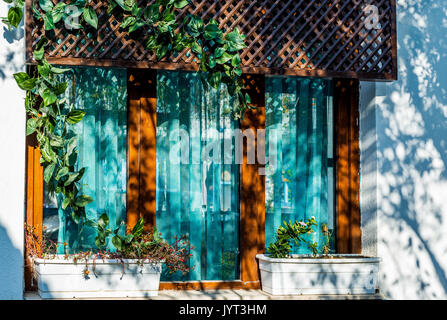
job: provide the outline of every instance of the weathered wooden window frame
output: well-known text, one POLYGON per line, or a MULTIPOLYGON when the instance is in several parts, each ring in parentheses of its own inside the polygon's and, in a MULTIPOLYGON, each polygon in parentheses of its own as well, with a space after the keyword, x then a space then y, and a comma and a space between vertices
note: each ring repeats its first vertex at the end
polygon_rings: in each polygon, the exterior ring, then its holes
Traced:
MULTIPOLYGON (((154 70, 128 69, 128 171, 127 194, 127 215, 128 229, 132 227, 141 216, 145 218, 146 228, 155 225, 156 211, 156 79, 154 70)), ((352 79, 334 79, 334 120, 336 192, 336 245, 338 253, 361 253, 361 238, 359 197, 360 179, 359 173, 360 157, 359 149, 358 104, 359 81, 352 79)), ((258 174, 259 165, 248 165, 246 159, 247 144, 244 144, 244 160, 241 166, 240 189, 240 262, 241 272, 239 281, 221 281, 161 282, 160 289, 215 289, 219 288, 246 289, 260 289, 260 284, 257 261, 255 257, 257 253, 263 253, 265 237, 264 233, 265 213, 265 177, 258 174)), ((40 162, 40 151, 34 136, 28 136, 26 142, 26 223, 36 227, 42 233, 43 211, 43 171, 40 162)), ((265 77, 261 75, 244 75, 244 81, 256 108, 247 112, 241 124, 241 130, 265 128, 265 77)), ((26 268, 26 290, 33 290, 29 268, 26 268)))

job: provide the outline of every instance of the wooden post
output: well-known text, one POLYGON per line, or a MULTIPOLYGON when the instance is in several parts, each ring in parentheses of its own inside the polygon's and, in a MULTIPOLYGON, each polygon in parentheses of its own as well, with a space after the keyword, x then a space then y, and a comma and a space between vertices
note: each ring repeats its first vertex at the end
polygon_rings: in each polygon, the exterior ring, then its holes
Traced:
POLYGON ((146 231, 155 226, 156 218, 156 72, 153 70, 138 70, 128 69, 128 187, 127 192, 128 206, 127 210, 128 224, 129 229, 133 228, 140 217, 144 217, 146 231))
MULTIPOLYGON (((256 288, 260 288, 260 279, 256 254, 264 252, 265 232, 265 177, 259 174, 258 169, 263 167, 258 164, 247 164, 247 153, 248 149, 254 146, 244 144, 244 153, 243 164, 241 165, 240 194, 241 222, 240 226, 241 278, 243 287, 249 289, 256 288)), ((247 111, 241 125, 241 130, 253 129, 256 133, 256 129, 265 129, 265 80, 264 76, 245 75, 244 82, 248 90, 256 109, 247 111)), ((259 147, 264 148, 264 145, 259 145, 256 138, 255 148, 259 147)))
POLYGON ((358 80, 347 79, 343 80, 335 80, 334 108, 335 112, 336 163, 336 204, 337 226, 337 253, 361 253, 361 236, 359 195, 360 181, 359 171, 360 167, 359 132, 359 112, 358 108, 359 94, 359 84, 358 80))

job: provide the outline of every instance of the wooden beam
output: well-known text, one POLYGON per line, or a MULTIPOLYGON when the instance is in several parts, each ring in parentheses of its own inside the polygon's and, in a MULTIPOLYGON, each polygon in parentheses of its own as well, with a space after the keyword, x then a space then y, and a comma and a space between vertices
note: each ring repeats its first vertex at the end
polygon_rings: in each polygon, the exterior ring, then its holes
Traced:
POLYGON ((359 136, 359 127, 358 123, 359 113, 358 109, 359 93, 359 84, 357 80, 334 80, 335 84, 334 96, 336 153, 336 202, 337 224, 337 253, 361 253, 361 237, 360 214, 359 195, 360 181, 359 177, 360 163, 359 136))
MULTIPOLYGON (((43 168, 40 163, 40 149, 35 134, 26 137, 26 199, 25 207, 26 209, 26 224, 33 227, 41 239, 42 237, 43 209, 43 168)), ((32 274, 32 269, 31 260, 27 256, 27 252, 25 252, 25 291, 37 291, 37 284, 33 283, 32 274)))
POLYGON ((247 289, 245 290, 254 289, 261 289, 259 281, 245 283, 241 281, 205 281, 165 282, 160 282, 159 290, 220 290, 227 289, 236 290, 247 289))
MULTIPOLYGON (((243 164, 241 165, 240 192, 240 208, 241 212, 240 225, 241 279, 245 288, 249 286, 260 286, 260 279, 258 265, 255 255, 264 252, 265 232, 265 179, 264 175, 260 175, 258 169, 263 168, 258 164, 247 164, 247 153, 248 149, 254 146, 244 143, 244 153, 243 164)), ((248 110, 241 124, 241 130, 251 129, 256 131, 258 129, 265 129, 265 80, 264 76, 245 75, 244 78, 244 83, 251 97, 256 109, 248 110)), ((264 145, 257 145, 257 138, 255 148, 264 148, 264 145)))
POLYGON ((140 217, 144 217, 145 225, 145 229, 147 230, 155 226, 156 218, 156 72, 153 70, 142 70, 128 69, 128 183, 127 198, 128 206, 127 213, 129 230, 133 227, 140 217))
MULTIPOLYGON (((347 71, 335 71, 320 69, 281 68, 270 68, 258 66, 242 66, 242 73, 247 74, 272 75, 295 76, 310 77, 331 78, 335 77, 340 78, 358 79, 382 81, 391 81, 396 79, 397 75, 388 73, 363 72, 347 71)), ((47 57, 48 61, 53 64, 71 66, 84 66, 107 67, 118 67, 144 69, 171 70, 196 71, 200 68, 196 63, 184 64, 186 63, 178 63, 159 61, 133 61, 106 59, 63 57, 47 57)), ((27 64, 35 64, 35 61, 29 60, 27 64)))

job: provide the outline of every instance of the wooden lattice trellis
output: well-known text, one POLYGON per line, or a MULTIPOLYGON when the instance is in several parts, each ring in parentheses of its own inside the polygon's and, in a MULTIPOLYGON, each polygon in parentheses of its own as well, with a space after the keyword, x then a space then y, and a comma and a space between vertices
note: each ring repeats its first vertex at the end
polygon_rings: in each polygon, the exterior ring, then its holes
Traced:
MULTIPOLYGON (((396 79, 397 75, 395 12, 395 0, 193 0, 192 4, 183 9, 177 18, 180 23, 187 13, 201 14, 205 21, 211 18, 215 19, 230 32, 236 26, 247 36, 246 41, 248 46, 242 54, 243 72, 248 73, 282 74, 289 75, 335 77, 346 77, 364 79, 391 80, 396 79), (379 16, 378 29, 368 29, 365 23, 367 17, 364 7, 370 3, 378 8, 379 16)), ((188 50, 157 63, 154 55, 144 48, 145 37, 137 38, 131 37, 120 28, 120 24, 114 16, 109 16, 106 12, 108 0, 92 0, 99 19, 98 30, 90 28, 81 31, 80 35, 61 29, 47 32, 47 36, 51 41, 47 50, 49 62, 70 65, 120 66, 128 67, 196 70, 197 66, 197 58, 188 50)), ((32 48, 45 32, 42 22, 34 21, 32 11, 32 0, 27 0, 27 61, 32 64, 32 48)))

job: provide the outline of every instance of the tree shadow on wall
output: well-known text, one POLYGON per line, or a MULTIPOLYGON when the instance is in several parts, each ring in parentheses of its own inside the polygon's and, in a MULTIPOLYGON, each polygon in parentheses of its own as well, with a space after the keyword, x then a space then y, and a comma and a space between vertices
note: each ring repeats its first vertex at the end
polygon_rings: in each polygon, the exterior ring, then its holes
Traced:
POLYGON ((11 299, 20 299, 22 296, 22 288, 16 284, 22 283, 23 273, 23 269, 19 266, 23 266, 23 257, 22 253, 13 243, 5 227, 0 224, 0 254, 2 263, 0 265, 0 299, 10 300, 11 299))
POLYGON ((447 32, 447 11, 444 1, 420 1, 400 2, 397 9, 398 29, 398 54, 399 80, 387 85, 387 93, 385 98, 378 101, 377 127, 379 168, 378 208, 381 239, 379 255, 384 259, 385 270, 382 274, 382 289, 385 295, 395 298, 439 299, 447 297, 447 279, 446 272, 447 264, 444 256, 447 252, 447 238, 444 234, 447 226, 447 208, 444 203, 447 193, 447 94, 447 40, 444 36, 447 32))
MULTIPOLYGON (((18 28, 14 28, 10 31, 4 24, 0 22, 0 26, 3 40, 4 38, 7 43, 15 47, 9 46, 0 49, 0 80, 4 80, 8 77, 12 77, 13 74, 18 72, 23 69, 23 65, 17 63, 16 59, 20 59, 18 60, 21 61, 21 57, 17 57, 18 54, 21 53, 19 41, 24 38, 24 25, 22 20, 18 28)), ((8 10, 4 10, 5 14, 8 10)))

